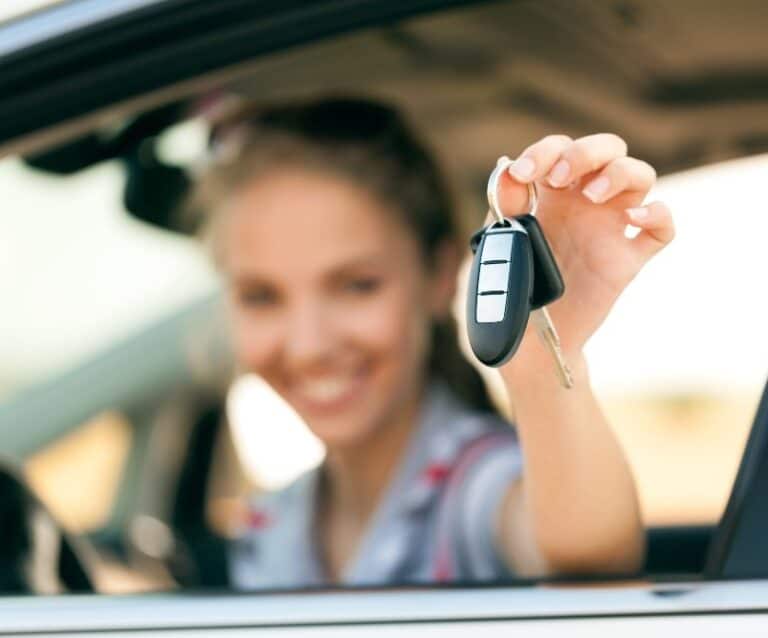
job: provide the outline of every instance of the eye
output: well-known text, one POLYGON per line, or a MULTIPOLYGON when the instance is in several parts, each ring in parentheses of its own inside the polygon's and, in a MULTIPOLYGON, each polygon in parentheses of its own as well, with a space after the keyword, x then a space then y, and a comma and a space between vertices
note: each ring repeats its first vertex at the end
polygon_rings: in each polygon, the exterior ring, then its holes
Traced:
POLYGON ((271 288, 260 286, 258 287, 252 287, 241 289, 237 291, 237 299, 240 305, 251 308, 261 308, 276 304, 278 300, 278 296, 271 288))
POLYGON ((369 294, 376 291, 381 285, 381 280, 379 277, 369 276, 363 276, 361 277, 355 277, 351 278, 344 283, 344 289, 349 292, 362 295, 369 294))

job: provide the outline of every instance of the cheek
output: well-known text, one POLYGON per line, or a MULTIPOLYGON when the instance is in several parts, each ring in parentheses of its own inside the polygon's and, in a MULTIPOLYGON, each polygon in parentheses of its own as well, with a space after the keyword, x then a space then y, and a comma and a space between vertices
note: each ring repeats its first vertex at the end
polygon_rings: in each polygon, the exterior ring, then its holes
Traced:
POLYGON ((366 304, 362 304, 352 312, 345 313, 344 321, 354 332, 353 340, 361 346, 387 360, 390 367, 405 368, 414 368, 426 355, 430 321, 429 312, 424 306, 423 299, 416 289, 410 285, 396 288, 366 304))

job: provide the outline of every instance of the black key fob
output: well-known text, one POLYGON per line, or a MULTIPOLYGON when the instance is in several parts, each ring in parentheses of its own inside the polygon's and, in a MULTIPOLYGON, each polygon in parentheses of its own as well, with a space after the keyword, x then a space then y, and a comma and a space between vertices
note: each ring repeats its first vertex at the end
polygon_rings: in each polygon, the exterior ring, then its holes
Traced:
POLYGON ((536 217, 530 214, 514 217, 523 227, 526 231, 530 242, 533 262, 533 285, 530 302, 531 310, 535 310, 550 304, 564 295, 565 287, 563 279, 553 254, 536 217))
POLYGON ((468 283, 467 302, 467 324, 469 340, 473 352, 482 363, 489 366, 499 366, 508 361, 516 351, 524 334, 531 308, 530 303, 533 286, 533 260, 531 244, 527 232, 521 224, 513 218, 489 226, 473 238, 472 245, 474 257, 468 283))
MULTIPOLYGON (((553 254, 536 217, 530 213, 512 218, 522 226, 528 235, 531 249, 533 264, 533 280, 530 304, 531 310, 535 310, 550 304, 564 295, 565 287, 563 279, 553 254)), ((474 254, 486 230, 485 228, 475 232, 470 241, 470 247, 474 254)))

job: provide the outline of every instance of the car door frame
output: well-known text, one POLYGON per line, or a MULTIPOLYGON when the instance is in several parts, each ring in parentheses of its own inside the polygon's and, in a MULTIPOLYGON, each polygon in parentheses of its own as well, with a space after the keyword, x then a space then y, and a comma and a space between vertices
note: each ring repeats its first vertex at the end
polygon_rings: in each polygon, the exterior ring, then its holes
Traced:
MULTIPOLYGON (((94 119, 135 109, 137 104, 162 103, 169 89, 184 85, 189 93, 199 89, 198 81, 214 83, 213 74, 223 72, 258 56, 361 28, 378 26, 429 11, 476 3, 456 0, 401 0, 383 3, 372 0, 250 3, 224 0, 232 18, 215 24, 205 23, 210 4, 199 0, 125 0, 115 12, 89 13, 97 3, 85 0, 55 7, 0 27, 0 42, 13 31, 18 47, 0 49, 0 86, 6 87, 0 98, 0 155, 36 146, 92 125, 94 119), (69 8, 74 11, 65 27, 56 24, 69 8), (178 41, 167 36, 182 27, 188 29, 178 41), (136 55, 136 48, 149 39, 155 42, 136 55), (26 39, 18 36, 27 29, 26 39)), ((495 608, 485 599, 497 590, 434 590, 430 596, 378 592, 369 600, 362 594, 324 594, 316 600, 292 594, 283 598, 225 597, 223 601, 250 608, 233 614, 243 628, 277 626, 269 623, 299 622, 303 625, 396 622, 420 623, 475 619, 537 620, 530 612, 532 599, 515 589, 503 590, 501 598, 492 597, 495 608), (297 622, 295 615, 279 617, 266 606, 273 603, 280 609, 305 609, 297 622), (417 601, 440 613, 407 611, 417 601), (336 614, 331 621, 317 606, 322 599, 336 614), (345 614, 356 604, 364 609, 345 614), (457 609, 473 609, 467 617, 457 609), (510 613, 508 603, 521 611, 510 613)), ((734 592, 746 592, 744 583, 725 589, 704 585, 670 589, 646 588, 643 605, 633 606, 631 598, 606 589, 584 589, 579 593, 564 591, 559 602, 541 613, 541 618, 553 619, 687 613, 683 593, 707 592, 694 607, 696 613, 766 613, 768 583, 752 583, 754 596, 734 601, 734 592), (716 603, 722 593, 726 602, 716 603)), ((222 604, 222 598, 200 599, 201 606, 161 596, 153 602, 143 599, 102 599, 92 621, 87 620, 91 610, 74 613, 69 627, 72 631, 139 627, 135 622, 148 622, 139 615, 111 625, 104 615, 113 612, 132 617, 146 603, 157 623, 151 627, 208 627, 214 619, 201 616, 202 610, 222 604), (121 600, 129 601, 133 612, 125 615, 121 600), (175 603, 164 612, 161 603, 175 603)), ((18 631, 50 631, 52 626, 46 616, 62 621, 61 611, 69 609, 66 597, 58 601, 0 601, 0 610, 9 611, 18 631)), ((550 598, 544 590, 532 590, 530 594, 550 598)), ((215 622, 229 623, 216 611, 215 622)))

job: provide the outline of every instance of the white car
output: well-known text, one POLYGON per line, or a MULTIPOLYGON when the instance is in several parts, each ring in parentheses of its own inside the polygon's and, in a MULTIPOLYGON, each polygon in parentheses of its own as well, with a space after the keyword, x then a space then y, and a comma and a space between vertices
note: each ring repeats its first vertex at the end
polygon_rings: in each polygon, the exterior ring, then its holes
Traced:
POLYGON ((0 418, 0 635, 228 635, 335 636, 572 635, 764 635, 768 616, 768 397, 762 393, 768 364, 764 294, 764 186, 768 145, 768 9, 760 0, 656 2, 652 0, 467 2, 458 0, 258 2, 243 0, 62 0, 0 24, 0 418), (440 154, 480 225, 482 187, 495 158, 550 132, 617 131, 663 175, 660 186, 679 215, 681 249, 633 285, 590 351, 595 381, 636 473, 650 542, 645 572, 622 577, 353 590, 334 589, 240 593, 227 590, 227 523, 251 484, 277 485, 316 460, 300 431, 278 451, 251 448, 237 430, 238 411, 265 409, 271 399, 253 378, 232 386, 231 358, 219 309, 218 284, 183 220, 171 213, 193 175, 208 134, 198 116, 207 101, 235 93, 266 101, 333 92, 384 96, 406 109, 440 154))

